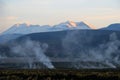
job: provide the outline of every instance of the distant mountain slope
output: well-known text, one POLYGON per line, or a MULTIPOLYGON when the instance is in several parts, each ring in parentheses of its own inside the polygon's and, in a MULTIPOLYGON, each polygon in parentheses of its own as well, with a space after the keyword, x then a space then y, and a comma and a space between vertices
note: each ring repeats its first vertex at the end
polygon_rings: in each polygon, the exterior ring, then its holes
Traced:
POLYGON ((101 29, 105 30, 109 30, 120 31, 120 23, 115 23, 117 24, 112 24, 107 27, 101 29))
MULTIPOLYGON (((34 33, 26 35, 24 35, 14 40, 8 42, 8 44, 4 45, 0 45, 0 53, 2 56, 13 57, 18 57, 20 56, 25 57, 23 56, 33 57, 35 53, 36 55, 43 53, 50 58, 53 63, 54 66, 55 64, 55 68, 59 68, 61 65, 63 69, 64 68, 73 67, 77 69, 82 68, 120 68, 120 32, 118 31, 100 30, 69 30, 65 31, 58 31, 50 32, 34 33), (71 66, 64 66, 64 64, 67 64, 71 66)), ((19 62, 19 57, 18 60, 19 62)), ((17 61, 16 62, 17 64, 17 61)))
POLYGON ((90 26, 83 22, 78 22, 68 21, 54 26, 44 25, 45 26, 35 25, 28 25, 24 23, 25 24, 16 24, 14 25, 10 28, 4 32, 2 33, 5 34, 28 34, 32 33, 47 32, 58 31, 67 30, 82 29, 91 29, 91 26, 90 26))
POLYGON ((68 54, 66 53, 65 53, 63 49, 64 49, 65 46, 71 47, 74 49, 72 50, 76 52, 74 53, 78 53, 83 50, 83 51, 87 49, 89 50, 89 49, 98 47, 103 44, 106 44, 113 39, 114 41, 114 38, 118 39, 119 41, 120 39, 120 33, 116 31, 117 32, 112 31, 96 30, 72 30, 68 31, 62 31, 52 32, 36 33, 25 35, 21 37, 20 37, 15 41, 19 42, 23 42, 27 39, 26 38, 32 39, 31 40, 40 42, 41 43, 47 43, 49 46, 48 50, 47 55, 51 55, 51 53, 54 57, 54 54, 59 54, 58 58, 59 57, 61 56, 59 55, 63 56, 60 54, 68 54), (115 36, 114 36, 114 34, 112 38, 111 35, 115 33, 115 36), (117 38, 116 37, 117 35, 117 38))
POLYGON ((5 35, 0 35, 0 43, 3 44, 9 41, 17 38, 23 35, 19 34, 3 34, 5 35))
MULTIPOLYGON (((67 61, 72 62, 71 65, 77 68, 106 68, 104 67, 111 68, 115 68, 119 67, 120 69, 120 63, 119 65, 120 59, 120 32, 118 31, 94 30, 69 30, 67 31, 61 31, 51 32, 37 33, 25 35, 16 39, 17 40, 13 41, 13 45, 15 43, 22 45, 23 45, 23 50, 26 50, 26 48, 28 52, 29 48, 29 47, 24 47, 24 44, 28 43, 28 46, 33 46, 29 44, 35 43, 33 44, 38 44, 40 43, 43 50, 43 51, 45 50, 44 54, 48 56, 51 58, 56 58, 51 60, 53 60, 53 62, 58 61, 66 62, 67 61), (79 62, 81 63, 78 63, 79 62)), ((56 66, 57 67, 60 65, 58 64, 60 63, 55 63, 56 66)), ((32 48, 34 48, 34 47, 30 47, 30 49, 32 52, 32 48)), ((38 45, 33 45, 36 46, 38 45)))
POLYGON ((46 25, 45 26, 33 25, 28 25, 24 23, 22 24, 16 24, 14 25, 10 28, 4 32, 2 33, 5 34, 27 34, 31 33, 44 32, 44 31, 49 30, 50 26, 46 25))

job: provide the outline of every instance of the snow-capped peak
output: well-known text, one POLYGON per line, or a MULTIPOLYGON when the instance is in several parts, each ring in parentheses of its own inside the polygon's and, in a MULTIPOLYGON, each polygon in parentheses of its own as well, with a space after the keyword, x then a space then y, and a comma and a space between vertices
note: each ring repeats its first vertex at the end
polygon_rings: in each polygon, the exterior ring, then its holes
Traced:
POLYGON ((53 26, 56 28, 60 28, 64 29, 62 28, 73 29, 92 29, 90 28, 92 27, 88 26, 89 25, 84 22, 75 22, 71 21, 67 21, 63 23, 60 23, 60 24, 53 26))
POLYGON ((16 24, 14 25, 10 28, 4 32, 2 33, 5 34, 27 34, 41 32, 47 32, 58 31, 76 29, 91 29, 91 27, 86 24, 87 23, 81 22, 67 21, 62 23, 61 23, 57 25, 52 26, 46 25, 42 26, 38 25, 33 25, 24 23, 22 24, 16 24))
POLYGON ((75 22, 71 21, 67 21, 65 22, 64 22, 54 26, 54 27, 59 28, 57 27, 62 28, 64 27, 65 28, 72 28, 77 27, 77 24, 75 22))

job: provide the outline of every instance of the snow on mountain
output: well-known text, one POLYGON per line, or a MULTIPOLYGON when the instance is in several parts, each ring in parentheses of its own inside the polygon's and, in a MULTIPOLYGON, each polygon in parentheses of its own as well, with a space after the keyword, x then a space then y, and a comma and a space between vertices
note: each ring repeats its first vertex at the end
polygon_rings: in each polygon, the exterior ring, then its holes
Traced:
POLYGON ((42 26, 38 25, 28 25, 24 23, 22 24, 16 24, 14 25, 10 28, 4 32, 2 33, 5 34, 27 34, 41 32, 48 32, 57 31, 66 30, 81 29, 90 29, 92 28, 85 23, 83 22, 76 22, 70 21, 66 21, 66 22, 58 24, 58 25, 51 26, 47 25, 42 26))
POLYGON ((120 23, 114 23, 116 24, 112 24, 107 27, 101 29, 104 30, 109 30, 120 31, 120 23))
POLYGON ((2 33, 5 34, 26 34, 38 32, 44 32, 49 28, 51 27, 47 25, 43 26, 37 25, 28 25, 24 23, 25 24, 16 24, 14 25, 10 28, 4 32, 2 33))
POLYGON ((57 25, 56 24, 53 28, 56 30, 64 30, 69 29, 67 30, 71 29, 69 30, 76 29, 91 29, 90 26, 89 26, 83 22, 79 22, 67 21, 68 22, 61 23, 57 25))

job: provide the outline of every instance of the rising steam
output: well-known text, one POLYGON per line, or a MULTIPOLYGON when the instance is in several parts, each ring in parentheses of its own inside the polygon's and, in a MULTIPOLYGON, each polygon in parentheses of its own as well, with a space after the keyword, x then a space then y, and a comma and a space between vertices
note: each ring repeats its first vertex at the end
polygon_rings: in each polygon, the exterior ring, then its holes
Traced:
POLYGON ((12 55, 18 55, 16 56, 22 57, 29 58, 27 59, 29 64, 29 68, 34 68, 32 67, 36 68, 37 67, 33 66, 34 59, 35 60, 41 63, 42 63, 48 68, 53 69, 54 67, 51 62, 50 60, 44 53, 48 47, 48 45, 46 43, 42 44, 38 42, 30 40, 31 39, 26 39, 25 41, 20 44, 14 44, 13 48, 12 46, 11 49, 12 53, 15 53, 12 55))
POLYGON ((107 42, 94 47, 90 47, 88 43, 92 43, 93 39, 94 39, 93 36, 87 36, 86 32, 84 32, 81 34, 80 35, 78 31, 75 31, 71 33, 68 33, 66 37, 65 38, 64 40, 63 38, 63 44, 64 50, 67 55, 66 57, 74 63, 70 64, 73 66, 71 67, 74 67, 78 69, 83 68, 118 68, 116 67, 120 66, 120 52, 119 48, 120 46, 120 42, 117 37, 116 33, 112 33, 109 37, 109 41, 107 42))

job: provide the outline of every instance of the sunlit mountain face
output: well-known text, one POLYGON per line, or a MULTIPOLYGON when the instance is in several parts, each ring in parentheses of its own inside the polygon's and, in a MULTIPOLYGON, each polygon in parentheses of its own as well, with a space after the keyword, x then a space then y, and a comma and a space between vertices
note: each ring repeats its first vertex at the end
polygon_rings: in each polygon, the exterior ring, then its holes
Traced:
POLYGON ((77 27, 77 24, 75 22, 71 21, 70 20, 68 26, 71 27, 69 26, 73 27, 77 27))

